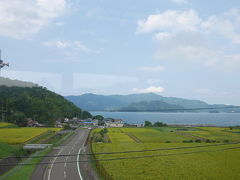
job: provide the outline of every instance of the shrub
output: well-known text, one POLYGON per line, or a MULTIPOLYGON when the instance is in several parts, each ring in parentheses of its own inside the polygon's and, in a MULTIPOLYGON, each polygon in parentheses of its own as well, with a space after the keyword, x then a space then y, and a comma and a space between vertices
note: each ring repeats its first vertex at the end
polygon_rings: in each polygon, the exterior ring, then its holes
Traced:
POLYGON ((193 143, 193 140, 183 140, 183 143, 193 143))
POLYGON ((222 141, 225 143, 229 143, 229 141, 230 140, 226 139, 222 141))
POLYGON ((195 141, 196 143, 200 143, 203 142, 199 139, 196 139, 195 141))

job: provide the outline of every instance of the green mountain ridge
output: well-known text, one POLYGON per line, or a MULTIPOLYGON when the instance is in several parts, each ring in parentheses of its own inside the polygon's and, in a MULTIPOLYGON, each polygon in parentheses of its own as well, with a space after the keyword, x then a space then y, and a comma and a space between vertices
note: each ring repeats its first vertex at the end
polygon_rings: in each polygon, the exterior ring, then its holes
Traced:
POLYGON ((23 81, 17 80, 13 80, 8 78, 0 77, 0 86, 15 87, 38 87, 38 84, 37 84, 30 82, 23 81))
POLYGON ((166 97, 153 93, 134 94, 126 95, 100 95, 88 93, 89 94, 85 94, 77 96, 66 96, 65 98, 69 100, 78 106, 83 108, 89 111, 161 111, 169 109, 183 109, 206 108, 210 108, 210 110, 201 110, 207 112, 239 112, 240 110, 239 108, 231 108, 231 106, 222 104, 215 104, 211 105, 203 101, 172 97, 166 97), (217 110, 211 110, 211 108, 220 108, 217 110), (156 109, 157 106, 160 109, 156 109), (229 107, 225 109, 225 107, 229 107), (148 102, 144 103, 141 102, 148 102))
POLYGON ((36 120, 40 123, 50 126, 54 125, 57 120, 62 120, 66 117, 70 118, 74 117, 85 118, 91 117, 90 113, 82 110, 71 102, 67 100, 62 96, 50 91, 45 88, 41 87, 14 87, 0 86, 0 105, 4 111, 4 116, 0 118, 2 121, 9 122, 17 124, 21 126, 26 126, 26 118, 31 118, 36 120))
POLYGON ((132 103, 129 105, 125 107, 119 109, 118 111, 127 112, 156 112, 161 111, 168 112, 177 112, 181 110, 179 109, 184 109, 184 107, 177 105, 168 104, 168 103, 160 101, 143 101, 136 103, 132 103))

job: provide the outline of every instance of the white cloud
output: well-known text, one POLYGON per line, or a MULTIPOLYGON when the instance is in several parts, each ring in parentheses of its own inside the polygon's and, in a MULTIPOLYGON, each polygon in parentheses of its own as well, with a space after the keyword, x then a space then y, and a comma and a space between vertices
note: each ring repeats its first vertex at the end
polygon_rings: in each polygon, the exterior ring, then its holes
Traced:
MULTIPOLYGON (((93 53, 98 54, 102 51, 98 50, 93 50, 89 48, 80 41, 74 41, 58 40, 51 40, 53 41, 48 41, 43 43, 44 46, 51 47, 59 49, 64 49, 72 51, 81 51, 87 53, 93 53)), ((65 52, 68 53, 72 54, 72 53, 68 51, 69 52, 65 52)))
POLYGON ((136 93, 160 93, 165 91, 166 90, 162 87, 158 86, 151 86, 145 89, 133 88, 132 91, 136 93))
POLYGON ((184 4, 188 3, 188 0, 170 0, 174 3, 179 4, 184 4))
POLYGON ((172 36, 172 34, 168 32, 158 32, 160 33, 156 33, 154 37, 155 39, 159 41, 167 39, 170 39, 172 36))
POLYGON ((216 33, 221 35, 228 39, 233 43, 240 44, 240 31, 239 33, 240 25, 240 13, 239 9, 234 8, 218 16, 216 15, 211 16, 205 21, 201 24, 202 29, 209 33, 216 33))
POLYGON ((166 30, 177 31, 181 30, 186 31, 192 31, 197 30, 198 25, 202 22, 198 15, 196 11, 195 11, 191 9, 187 11, 182 11, 168 10, 164 12, 159 14, 149 15, 147 19, 145 20, 140 20, 136 23, 138 23, 137 33, 147 33, 156 31, 161 30, 166 30))
POLYGON ((37 33, 45 27, 56 18, 66 13, 69 7, 67 1, 68 0, 10 0, 12 1, 6 0, 0 0, 0 25, 1 23, 0 34, 2 36, 6 36, 16 38, 18 39, 25 38, 37 33))
POLYGON ((143 66, 139 68, 141 71, 156 72, 160 72, 164 70, 164 67, 162 66, 143 66))
POLYGON ((201 18, 195 10, 178 11, 170 10, 161 13, 150 15, 144 20, 139 20, 137 30, 138 33, 153 33, 154 40, 156 40, 158 44, 157 52, 155 54, 155 58, 162 60, 181 60, 201 64, 207 67, 215 68, 226 71, 230 71, 236 69, 240 66, 240 52, 230 48, 236 44, 240 44, 240 11, 235 8, 223 13, 219 15, 214 15, 210 16, 205 19, 201 18))

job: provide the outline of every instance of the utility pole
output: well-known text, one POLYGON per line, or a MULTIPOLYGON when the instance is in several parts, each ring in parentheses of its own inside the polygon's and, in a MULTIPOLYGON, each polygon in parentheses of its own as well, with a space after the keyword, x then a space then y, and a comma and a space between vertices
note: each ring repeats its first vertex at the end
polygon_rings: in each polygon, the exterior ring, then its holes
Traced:
POLYGON ((5 110, 4 111, 4 106, 2 102, 1 113, 1 121, 4 122, 5 120, 5 113, 7 113, 7 106, 5 110))
POLYGON ((9 66, 9 63, 6 63, 2 60, 1 55, 1 48, 0 50, 0 77, 1 75, 1 69, 6 66, 10 67, 9 66))

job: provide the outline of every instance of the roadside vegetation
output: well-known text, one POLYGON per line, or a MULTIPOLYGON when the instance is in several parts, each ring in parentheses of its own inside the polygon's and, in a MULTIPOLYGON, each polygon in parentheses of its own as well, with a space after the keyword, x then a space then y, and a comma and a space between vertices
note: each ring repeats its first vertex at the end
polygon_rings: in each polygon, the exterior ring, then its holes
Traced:
MULTIPOLYGON (((196 127, 153 127, 149 128, 108 128, 107 136, 110 138, 111 142, 101 142, 101 143, 92 141, 92 150, 94 153, 105 152, 134 151, 168 148, 167 150, 117 154, 107 154, 95 155, 95 158, 100 159, 120 158, 124 157, 126 158, 140 156, 154 156, 135 159, 122 159, 111 161, 97 161, 96 165, 100 175, 107 179, 119 180, 122 179, 128 180, 133 179, 213 179, 238 179, 240 169, 238 165, 240 162, 240 144, 230 144, 240 142, 240 130, 236 128, 196 127), (182 149, 173 149, 176 148, 183 147, 182 149)), ((92 131, 98 132, 99 128, 92 131)))
POLYGON ((62 130, 59 128, 29 128, 25 127, 27 128, 1 128, 0 131, 0 142, 2 142, 10 144, 21 144, 26 142, 49 131, 52 131, 56 132, 62 130))
MULTIPOLYGON (((20 163, 27 164, 32 164, 24 166, 18 165, 9 171, 4 174, 0 177, 1 178, 8 180, 14 180, 18 179, 19 180, 23 180, 30 179, 31 176, 37 165, 42 159, 43 157, 51 151, 53 147, 58 145, 62 143, 69 137, 74 133, 74 131, 70 131, 67 133, 55 133, 62 129, 52 128, 51 129, 55 130, 53 131, 49 131, 49 130, 39 136, 37 136, 33 138, 29 141, 27 142, 34 143, 40 143, 45 142, 54 145, 44 150, 37 151, 31 154, 30 154, 21 148, 23 144, 19 145, 9 145, 5 144, 3 145, 8 147, 7 152, 8 153, 3 154, 2 148, 1 148, 0 152, 0 156, 2 153, 2 157, 14 156, 17 158, 19 157, 21 161, 20 163), (32 158, 32 156, 41 156, 38 158, 32 158), (26 156, 28 158, 22 158, 22 156, 26 156)), ((0 143, 0 148, 1 146, 4 143, 0 143)), ((40 128, 36 128, 35 127, 36 130, 40 128)), ((34 128, 30 128, 30 129, 34 129, 34 128)))

